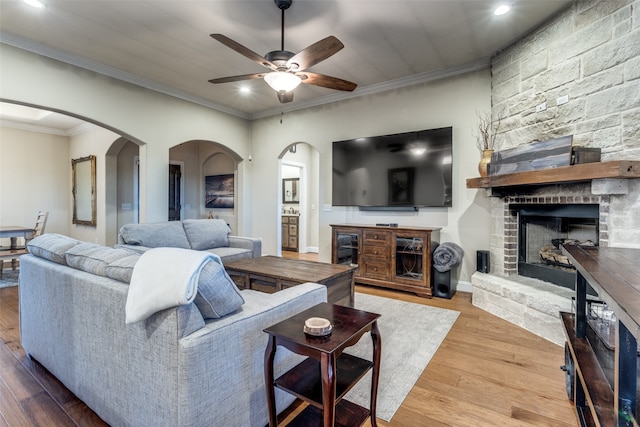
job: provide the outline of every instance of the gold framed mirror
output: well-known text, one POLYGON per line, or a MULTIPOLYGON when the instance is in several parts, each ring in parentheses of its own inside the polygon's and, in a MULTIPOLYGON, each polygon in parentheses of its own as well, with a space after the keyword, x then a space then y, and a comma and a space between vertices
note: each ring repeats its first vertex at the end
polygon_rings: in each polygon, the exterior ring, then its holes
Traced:
POLYGON ((72 224, 96 226, 96 156, 91 155, 86 157, 76 159, 72 159, 73 206, 73 217, 72 224))

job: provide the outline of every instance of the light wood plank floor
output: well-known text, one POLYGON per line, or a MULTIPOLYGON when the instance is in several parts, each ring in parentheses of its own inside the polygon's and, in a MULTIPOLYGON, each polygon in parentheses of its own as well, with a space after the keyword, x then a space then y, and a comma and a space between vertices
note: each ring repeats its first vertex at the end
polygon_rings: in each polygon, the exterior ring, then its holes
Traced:
MULTIPOLYGON (((461 426, 534 426, 577 427, 575 412, 566 397, 564 385, 564 374, 559 368, 563 363, 563 349, 473 306, 469 294, 457 293, 452 300, 420 298, 411 294, 369 287, 358 286, 356 291, 460 311, 459 318, 391 422, 378 421, 378 426, 461 426)), ((0 426, 101 426, 105 425, 96 415, 37 363, 25 356, 19 341, 18 288, 0 288, 0 426)), ((287 252, 283 256, 297 258, 298 254, 287 252)), ((304 255, 299 258, 315 259, 314 255, 304 255)), ((296 408, 283 422, 296 413, 296 408)))

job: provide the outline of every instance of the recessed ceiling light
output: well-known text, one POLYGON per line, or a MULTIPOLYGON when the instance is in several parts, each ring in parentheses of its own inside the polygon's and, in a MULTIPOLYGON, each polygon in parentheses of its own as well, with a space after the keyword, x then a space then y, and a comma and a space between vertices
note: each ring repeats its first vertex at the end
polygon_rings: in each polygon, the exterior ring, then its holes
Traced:
POLYGON ((509 5, 504 4, 499 6, 494 10, 494 14, 498 16, 503 15, 509 12, 511 8, 509 5))
POLYGON ((240 86, 240 92, 246 94, 251 92, 250 87, 246 86, 242 86, 241 88, 240 86))
POLYGON ((23 0, 23 2, 33 7, 38 8, 46 8, 45 3, 42 2, 38 0, 23 0))

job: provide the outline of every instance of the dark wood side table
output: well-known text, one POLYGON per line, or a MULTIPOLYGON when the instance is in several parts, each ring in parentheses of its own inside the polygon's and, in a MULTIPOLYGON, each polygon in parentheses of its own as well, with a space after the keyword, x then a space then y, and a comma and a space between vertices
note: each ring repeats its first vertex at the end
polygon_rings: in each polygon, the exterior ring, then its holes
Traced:
POLYGON ((273 427, 277 426, 277 417, 275 404, 275 386, 290 393, 310 404, 288 425, 293 426, 306 426, 321 425, 325 427, 342 426, 361 426, 370 416, 372 427, 376 426, 376 403, 381 353, 381 339, 377 325, 378 314, 327 303, 322 303, 265 329, 270 336, 265 353, 265 375, 269 412, 269 425, 273 427), (308 356, 307 359, 278 378, 274 379, 273 362, 275 357, 277 346, 282 346, 298 354, 308 356), (372 368, 372 378, 370 402, 370 410, 343 399, 344 395, 367 373, 372 368), (320 317, 328 319, 334 327, 330 336, 324 337, 312 337, 303 332, 304 321, 311 317, 320 317), (344 353, 345 349, 357 343, 366 331, 371 331, 373 346, 373 362, 344 353))

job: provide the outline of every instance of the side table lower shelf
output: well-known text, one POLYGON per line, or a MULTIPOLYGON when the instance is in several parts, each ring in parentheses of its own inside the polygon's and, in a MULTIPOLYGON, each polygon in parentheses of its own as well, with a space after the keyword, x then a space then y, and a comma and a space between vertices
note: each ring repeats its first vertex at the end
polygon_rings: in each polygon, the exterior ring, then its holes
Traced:
MULTIPOLYGON (((284 390, 309 403, 319 408, 323 407, 322 394, 322 386, 320 362, 311 358, 307 358, 301 363, 284 374, 275 381, 275 385, 280 389, 284 390)), ((345 394, 366 374, 373 365, 373 363, 369 361, 343 352, 337 359, 336 368, 336 401, 340 401, 345 394)))
MULTIPOLYGON (((341 400, 336 406, 336 410, 335 427, 358 427, 362 425, 370 415, 369 410, 346 400, 341 400)), ((302 411, 293 421, 288 424, 288 427, 323 427, 323 413, 322 409, 310 405, 302 411)))

